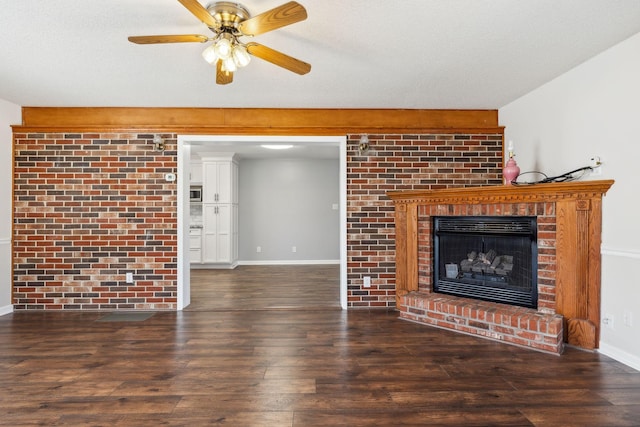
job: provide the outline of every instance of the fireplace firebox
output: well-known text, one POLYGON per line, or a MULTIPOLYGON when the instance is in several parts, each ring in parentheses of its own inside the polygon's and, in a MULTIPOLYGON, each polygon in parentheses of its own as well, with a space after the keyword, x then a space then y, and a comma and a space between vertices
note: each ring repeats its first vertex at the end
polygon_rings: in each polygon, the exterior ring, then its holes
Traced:
POLYGON ((538 291, 537 286, 537 221, 535 216, 433 216, 433 291, 446 294, 533 308, 537 308, 538 291))

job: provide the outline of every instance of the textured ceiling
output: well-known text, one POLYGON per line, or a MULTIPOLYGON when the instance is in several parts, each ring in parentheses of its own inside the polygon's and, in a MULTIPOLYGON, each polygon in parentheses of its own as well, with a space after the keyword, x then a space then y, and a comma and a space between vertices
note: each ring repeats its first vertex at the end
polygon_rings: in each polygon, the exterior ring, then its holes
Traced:
MULTIPOLYGON (((312 64, 312 72, 302 77, 256 58, 245 69, 238 70, 232 85, 216 86, 213 68, 200 57, 204 44, 135 45, 127 41, 128 35, 180 34, 191 33, 211 35, 211 31, 176 0, 19 0, 3 0, 0 31, 0 99, 23 106, 253 107, 292 108, 382 108, 497 109, 640 30, 640 0, 400 0, 395 2, 376 0, 298 0, 307 8, 309 19, 255 38, 259 42, 312 64)), ((284 3, 278 0, 245 0, 243 4, 255 15, 284 3)))

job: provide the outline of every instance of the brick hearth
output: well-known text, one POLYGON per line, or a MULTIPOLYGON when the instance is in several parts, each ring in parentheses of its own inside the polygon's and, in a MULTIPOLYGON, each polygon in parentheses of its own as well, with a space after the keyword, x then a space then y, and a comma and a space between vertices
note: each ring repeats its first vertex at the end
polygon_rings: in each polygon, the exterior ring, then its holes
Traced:
POLYGON ((502 186, 389 193, 396 206, 396 284, 397 306, 400 318, 553 353, 562 353, 565 342, 586 348, 597 348, 599 337, 600 254, 601 197, 614 181, 591 181, 579 183, 545 184, 526 187, 502 186), (431 216, 466 216, 537 216, 538 240, 538 308, 532 309, 433 293, 431 216))
POLYGON ((402 298, 402 304, 398 307, 400 311, 400 318, 446 329, 454 330, 458 332, 476 335, 521 346, 529 347, 542 351, 560 354, 563 350, 562 316, 526 308, 428 292, 417 291, 406 294, 402 298))

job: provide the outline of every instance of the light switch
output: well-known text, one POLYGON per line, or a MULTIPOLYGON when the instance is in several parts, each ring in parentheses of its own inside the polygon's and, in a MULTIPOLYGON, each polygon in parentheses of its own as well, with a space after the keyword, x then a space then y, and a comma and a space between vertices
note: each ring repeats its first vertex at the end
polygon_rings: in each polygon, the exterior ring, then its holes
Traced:
POLYGON ((363 279, 363 287, 366 288, 370 288, 371 286, 371 277, 369 276, 364 276, 363 279))

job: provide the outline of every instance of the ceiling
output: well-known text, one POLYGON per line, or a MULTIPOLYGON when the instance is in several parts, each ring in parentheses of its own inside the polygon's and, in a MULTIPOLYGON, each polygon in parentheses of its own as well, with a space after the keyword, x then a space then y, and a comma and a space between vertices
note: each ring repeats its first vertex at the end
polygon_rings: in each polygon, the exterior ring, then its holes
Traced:
POLYGON ((191 159, 197 161, 204 157, 211 157, 221 153, 234 153, 238 160, 256 159, 267 160, 276 160, 305 159, 338 161, 340 157, 340 145, 335 137, 286 137, 263 136, 259 137, 249 136, 233 136, 223 141, 218 137, 197 136, 188 138, 188 142, 191 147, 191 159), (288 147, 285 149, 275 149, 264 146, 272 146, 288 147))
MULTIPOLYGON (((131 35, 180 34, 211 34, 210 30, 176 0, 19 0, 3 0, 0 30, 0 99, 22 106, 216 107, 323 108, 353 108, 498 109, 589 58, 640 31, 640 0, 398 0, 299 0, 307 9, 309 19, 256 37, 256 41, 312 64, 312 71, 303 77, 256 58, 236 73, 232 85, 215 85, 215 70, 200 57, 205 44, 134 45, 126 40, 131 35)), ((285 0, 242 0, 253 16, 282 4, 285 0)))
MULTIPOLYGON (((176 0, 23 0, 17 1, 3 0, 0 33, 0 99, 22 106, 90 107, 335 108, 454 109, 498 109, 593 56, 640 31, 640 0, 400 0, 298 0, 307 10, 307 20, 255 37, 255 41, 312 64, 311 73, 300 76, 257 58, 236 73, 232 85, 215 85, 215 69, 200 56, 207 44, 195 43, 136 45, 126 40, 129 35, 183 34, 213 35, 209 29, 176 0)), ((262 149, 258 140, 229 144, 202 141, 193 145, 193 152, 237 152, 241 158, 338 158, 338 149, 335 145, 295 144, 294 150, 272 151, 262 149)), ((287 0, 241 0, 253 16, 283 4, 287 0)), ((205 7, 210 0, 200 0, 205 7)))

